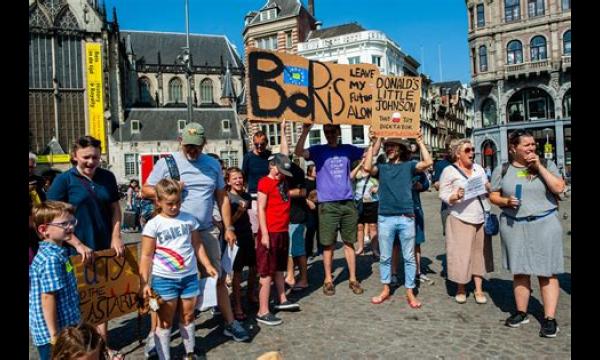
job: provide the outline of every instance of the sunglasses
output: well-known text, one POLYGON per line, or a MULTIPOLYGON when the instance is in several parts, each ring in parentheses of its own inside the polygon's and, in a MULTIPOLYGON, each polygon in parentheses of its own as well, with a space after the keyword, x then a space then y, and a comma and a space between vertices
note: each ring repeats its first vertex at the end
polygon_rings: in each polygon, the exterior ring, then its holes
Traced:
POLYGON ((266 147, 267 145, 267 143, 266 142, 263 142, 259 143, 254 143, 254 146, 257 147, 266 147))
POLYGON ((475 148, 471 147, 469 147, 464 149, 463 148, 464 153, 468 154, 475 151, 475 148))
POLYGON ((74 218, 74 219, 62 222, 56 223, 47 223, 47 225, 53 225, 59 227, 63 229, 66 229, 70 227, 74 228, 77 224, 78 222, 76 218, 74 218))

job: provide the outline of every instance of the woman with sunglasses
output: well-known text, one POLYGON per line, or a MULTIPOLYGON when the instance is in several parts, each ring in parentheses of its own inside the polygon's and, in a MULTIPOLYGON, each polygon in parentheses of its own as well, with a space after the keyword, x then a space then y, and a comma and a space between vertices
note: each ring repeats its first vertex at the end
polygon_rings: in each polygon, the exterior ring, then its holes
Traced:
POLYGON ((482 290, 483 276, 487 273, 493 271, 493 259, 490 241, 486 241, 484 231, 484 210, 489 211, 490 207, 485 194, 465 200, 465 190, 467 179, 472 180, 479 176, 488 192, 490 186, 484 169, 479 165, 474 163, 474 148, 469 139, 460 139, 452 142, 450 148, 453 164, 443 170, 440 180, 440 199, 450 207, 445 229, 448 280, 457 283, 456 302, 462 304, 466 302, 466 285, 473 279, 475 286, 474 299, 479 304, 487 304, 487 299, 482 290))
MULTIPOLYGON (((114 248, 117 256, 124 256, 125 249, 120 230, 121 216, 118 187, 114 174, 107 170, 100 168, 101 142, 91 136, 83 136, 74 143, 71 155, 71 161, 75 166, 69 170, 57 176, 50 188, 47 195, 48 199, 67 202, 76 207, 75 216, 80 223, 75 227, 73 237, 77 242, 81 241, 84 245, 86 258, 90 258, 94 255, 90 252, 114 248)), ((106 343, 108 334, 107 322, 98 325, 98 330, 106 343)), ((109 350, 113 359, 121 359, 122 355, 113 350, 109 350)), ((69 249, 72 256, 75 252, 73 249, 69 249)))
POLYGON ((511 161, 496 168, 492 175, 492 192, 489 199, 503 210, 500 219, 500 234, 502 243, 504 267, 511 271, 514 277, 513 286, 517 311, 505 321, 505 325, 514 328, 529 322, 527 312, 531 289, 531 276, 537 276, 540 284, 544 313, 544 318, 541 325, 540 337, 555 337, 558 331, 555 315, 560 291, 557 274, 564 272, 562 227, 558 216, 556 195, 565 190, 565 183, 561 176, 557 167, 553 162, 541 160, 536 153, 536 143, 532 134, 526 131, 518 130, 509 135, 509 153, 511 161))

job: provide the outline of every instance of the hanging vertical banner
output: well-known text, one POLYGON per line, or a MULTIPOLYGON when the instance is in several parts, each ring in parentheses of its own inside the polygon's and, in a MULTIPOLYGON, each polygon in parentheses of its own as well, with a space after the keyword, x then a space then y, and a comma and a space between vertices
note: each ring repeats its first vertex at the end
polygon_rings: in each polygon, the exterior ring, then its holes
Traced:
POLYGON ((420 128, 420 111, 421 81, 421 77, 412 77, 406 76, 400 77, 388 76, 390 77, 381 76, 376 79, 376 85, 374 90, 373 119, 372 128, 375 135, 383 137, 402 137, 413 138, 417 136, 420 128))
POLYGON ((87 83, 87 93, 88 103, 89 123, 90 135, 101 141, 101 152, 106 154, 105 128, 103 98, 102 73, 102 61, 101 44, 97 43, 86 43, 86 61, 87 83))

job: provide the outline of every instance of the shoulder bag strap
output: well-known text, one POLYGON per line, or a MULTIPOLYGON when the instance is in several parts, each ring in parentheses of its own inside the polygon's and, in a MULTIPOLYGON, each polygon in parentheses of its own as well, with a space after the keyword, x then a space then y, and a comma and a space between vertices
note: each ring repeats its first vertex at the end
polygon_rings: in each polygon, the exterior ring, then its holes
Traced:
POLYGON ((361 196, 361 200, 364 196, 364 192, 365 194, 366 187, 369 181, 371 176, 370 173, 369 173, 365 181, 362 192, 361 196))
MULTIPOLYGON (((461 170, 455 165, 453 164, 451 164, 461 175, 467 179, 468 179, 468 176, 461 170)), ((480 196, 477 196, 477 198, 485 214, 486 211, 484 207, 481 199, 480 196)))
POLYGON ((170 154, 164 157, 168 168, 171 179, 178 181, 180 180, 180 176, 178 168, 175 160, 172 154, 170 154))

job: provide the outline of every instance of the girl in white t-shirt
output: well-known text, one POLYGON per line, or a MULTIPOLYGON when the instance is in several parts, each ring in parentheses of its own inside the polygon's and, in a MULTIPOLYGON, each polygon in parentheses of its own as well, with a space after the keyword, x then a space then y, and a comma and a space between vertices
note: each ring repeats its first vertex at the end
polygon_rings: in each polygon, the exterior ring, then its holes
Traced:
POLYGON ((196 304, 196 299, 199 294, 199 284, 197 262, 198 258, 210 276, 216 276, 217 272, 211 264, 207 256, 198 230, 199 224, 193 215, 180 211, 182 190, 179 183, 171 179, 162 179, 155 186, 157 202, 157 215, 148 221, 143 230, 140 270, 141 290, 145 298, 152 296, 151 288, 165 301, 158 310, 158 325, 154 335, 157 351, 160 359, 170 359, 169 343, 173 317, 178 305, 181 309, 181 316, 179 326, 181 335, 187 355, 184 359, 193 359, 195 342, 194 311, 196 304), (149 282, 150 272, 152 276, 151 287, 149 282))

